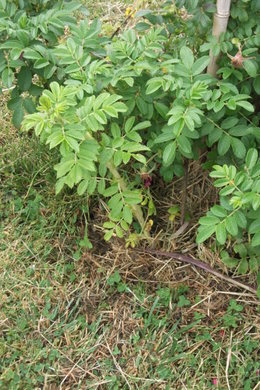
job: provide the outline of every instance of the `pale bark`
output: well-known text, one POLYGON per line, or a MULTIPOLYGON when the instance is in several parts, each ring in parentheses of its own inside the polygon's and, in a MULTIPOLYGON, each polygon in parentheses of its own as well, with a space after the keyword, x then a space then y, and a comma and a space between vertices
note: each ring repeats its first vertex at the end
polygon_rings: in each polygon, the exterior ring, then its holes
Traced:
MULTIPOLYGON (((217 0, 217 11, 214 15, 213 27, 212 34, 214 36, 219 40, 220 35, 227 30, 228 20, 229 20, 230 10, 231 0, 217 0)), ((211 50, 210 53, 210 62, 207 69, 207 72, 213 76, 216 77, 217 72, 218 68, 217 61, 219 57, 219 54, 218 56, 214 56, 211 50)))

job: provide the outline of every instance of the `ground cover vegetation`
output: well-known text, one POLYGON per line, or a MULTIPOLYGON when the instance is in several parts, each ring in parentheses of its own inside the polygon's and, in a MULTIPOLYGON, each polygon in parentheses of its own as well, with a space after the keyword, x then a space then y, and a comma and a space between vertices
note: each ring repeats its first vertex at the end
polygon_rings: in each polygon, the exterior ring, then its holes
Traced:
POLYGON ((171 263, 134 253, 134 258, 119 245, 123 237, 128 247, 134 247, 143 241, 186 250, 196 247, 200 256, 234 276, 238 275, 256 286, 259 278, 260 237, 259 93, 259 2, 233 1, 228 31, 217 42, 211 35, 212 16, 215 9, 214 4, 195 1, 150 3, 120 4, 119 21, 102 24, 88 12, 88 2, 16 2, 0 1, 1 23, 0 68, 3 93, 1 135, 1 219, 2 312, 2 335, 0 353, 3 358, 0 380, 1 388, 72 388, 192 388, 255 388, 259 379, 257 301, 252 294, 229 293, 232 299, 221 302, 226 285, 217 293, 211 291, 215 282, 184 268, 173 271, 171 263), (207 187, 207 208, 202 204, 192 213, 195 197, 187 193, 196 187, 198 177, 203 177, 198 186, 207 187), (206 73, 211 48, 215 54, 221 53, 218 80, 206 73), (182 243, 173 243, 174 234, 167 231, 180 227, 192 226, 182 243))

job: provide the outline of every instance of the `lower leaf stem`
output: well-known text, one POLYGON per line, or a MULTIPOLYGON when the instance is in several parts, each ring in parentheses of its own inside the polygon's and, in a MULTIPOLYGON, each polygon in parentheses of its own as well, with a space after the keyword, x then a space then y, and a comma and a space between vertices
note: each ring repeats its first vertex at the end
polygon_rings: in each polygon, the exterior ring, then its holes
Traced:
MULTIPOLYGON (((110 160, 106 165, 112 175, 117 181, 122 191, 126 191, 128 189, 127 185, 125 181, 120 174, 112 161, 110 160)), ((131 205, 131 207, 133 214, 134 218, 138 221, 141 227, 142 231, 144 231, 145 227, 145 222, 142 210, 140 206, 138 205, 131 205)))

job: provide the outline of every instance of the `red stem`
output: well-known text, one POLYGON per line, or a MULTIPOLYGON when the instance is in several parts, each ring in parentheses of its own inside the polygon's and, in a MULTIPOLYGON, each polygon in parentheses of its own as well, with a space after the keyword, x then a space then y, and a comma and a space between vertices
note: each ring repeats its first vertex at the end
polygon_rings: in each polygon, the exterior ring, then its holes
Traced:
POLYGON ((145 249, 141 251, 143 252, 159 256, 168 257, 193 265, 222 279, 225 280, 230 283, 237 286, 249 291, 255 294, 257 293, 256 289, 252 287, 235 280, 215 270, 209 265, 197 259, 190 256, 187 256, 180 253, 174 252, 167 252, 148 249, 145 249))

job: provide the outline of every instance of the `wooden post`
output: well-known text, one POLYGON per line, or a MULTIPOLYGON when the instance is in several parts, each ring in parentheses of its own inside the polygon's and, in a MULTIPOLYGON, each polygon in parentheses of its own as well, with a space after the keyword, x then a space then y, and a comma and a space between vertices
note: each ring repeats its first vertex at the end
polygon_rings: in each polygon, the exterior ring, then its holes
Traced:
MULTIPOLYGON (((218 41, 221 33, 226 31, 228 23, 230 12, 230 10, 231 0, 217 0, 216 7, 217 5, 217 11, 214 15, 214 16, 212 35, 215 36, 218 41)), ((210 54, 210 62, 207 69, 207 72, 213 76, 216 77, 217 72, 218 68, 217 63, 219 56, 214 56, 211 49, 210 54)))

